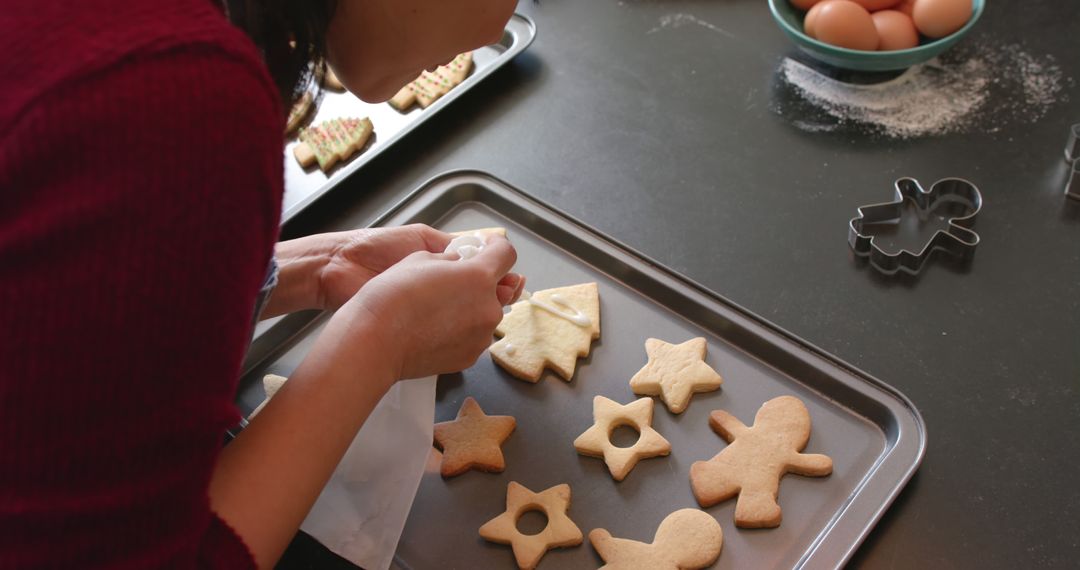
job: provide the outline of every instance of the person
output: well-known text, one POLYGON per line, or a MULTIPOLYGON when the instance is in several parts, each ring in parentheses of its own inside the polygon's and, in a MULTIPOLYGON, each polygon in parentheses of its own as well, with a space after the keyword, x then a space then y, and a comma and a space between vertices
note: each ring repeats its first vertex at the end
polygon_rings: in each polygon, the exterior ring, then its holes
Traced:
POLYGON ((351 441, 383 393, 396 381, 468 368, 488 345, 503 308, 520 294, 524 279, 511 272, 517 254, 505 238, 493 237, 478 256, 464 261, 442 252, 451 236, 426 226, 330 233, 276 243, 283 190, 282 139, 286 108, 324 60, 351 91, 367 101, 382 101, 424 70, 496 39, 515 8, 512 0, 161 0, 155 2, 18 0, 5 4, 0 26, 3 45, 0 170, 0 568, 273 567, 351 441), (313 308, 335 311, 316 343, 273 400, 232 443, 222 446, 224 432, 240 420, 233 401, 260 291, 274 276, 272 258, 276 257, 277 282, 262 312, 263 317, 313 308))

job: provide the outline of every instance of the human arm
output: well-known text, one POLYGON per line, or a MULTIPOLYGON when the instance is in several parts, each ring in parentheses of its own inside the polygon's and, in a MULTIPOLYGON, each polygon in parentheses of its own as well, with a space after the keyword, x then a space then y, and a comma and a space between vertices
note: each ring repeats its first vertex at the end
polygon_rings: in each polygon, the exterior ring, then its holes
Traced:
POLYGON ((295 532, 359 428, 394 380, 467 369, 490 343, 492 331, 501 318, 503 302, 496 291, 498 284, 514 262, 515 254, 506 239, 494 236, 481 254, 466 261, 449 254, 415 253, 371 280, 332 317, 309 354, 265 408, 223 452, 211 481, 210 494, 213 508, 241 534, 261 567, 272 565, 295 532))

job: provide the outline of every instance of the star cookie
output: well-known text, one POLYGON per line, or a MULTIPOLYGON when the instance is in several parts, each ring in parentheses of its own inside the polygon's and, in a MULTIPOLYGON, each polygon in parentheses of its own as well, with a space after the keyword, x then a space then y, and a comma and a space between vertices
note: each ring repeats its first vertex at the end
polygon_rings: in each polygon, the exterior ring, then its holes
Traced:
POLYGON ((484 413, 474 398, 468 396, 464 401, 455 420, 434 424, 434 438, 436 443, 443 451, 440 474, 444 477, 452 477, 473 469, 489 472, 502 472, 506 466, 500 445, 510 436, 516 426, 516 420, 510 416, 489 416, 484 413))
POLYGON ((630 386, 635 395, 658 396, 667 406, 670 412, 678 414, 685 410, 693 393, 713 391, 719 388, 723 381, 721 376, 704 361, 707 343, 705 338, 698 337, 677 345, 653 338, 648 338, 645 345, 648 356, 648 363, 631 378, 630 386))
POLYGON ((547 550, 551 548, 580 545, 583 541, 582 531, 566 515, 570 502, 571 490, 568 484, 557 485, 539 493, 535 493, 516 482, 510 482, 507 490, 506 511, 483 525, 479 530, 480 536, 487 540, 501 544, 511 544, 519 568, 526 570, 534 569, 547 550), (547 518, 548 522, 543 530, 533 535, 523 535, 517 528, 517 522, 524 513, 532 510, 541 511, 547 518))
POLYGON ((661 523, 651 544, 612 537, 606 529, 595 529, 589 533, 589 540, 606 564, 600 570, 695 570, 709 567, 720 557, 723 541, 723 534, 720 525, 711 515, 696 509, 681 509, 667 516, 661 523))
POLYGON ((641 398, 625 406, 599 395, 594 398, 593 406, 594 424, 574 441, 574 447, 579 453, 587 456, 603 458, 613 478, 617 481, 623 480, 639 460, 659 456, 665 456, 670 453, 671 445, 667 440, 651 427, 653 412, 653 400, 649 398, 641 398), (640 437, 632 446, 624 448, 616 447, 609 439, 615 428, 624 425, 632 427, 638 431, 640 437))
POLYGON ((598 289, 596 282, 576 285, 539 291, 527 298, 514 303, 495 330, 495 336, 503 337, 491 346, 489 352, 497 364, 519 379, 534 383, 539 380, 545 368, 550 368, 568 382, 573 376, 577 359, 588 355, 593 341, 600 337, 600 313, 598 289))
POLYGON ((756 414, 753 426, 749 427, 727 412, 717 410, 710 413, 710 426, 730 444, 711 460, 694 462, 690 472, 692 490, 701 507, 708 507, 738 495, 734 516, 736 526, 743 528, 772 528, 780 525, 782 518, 781 509, 777 502, 780 479, 787 473, 817 477, 830 475, 833 463, 827 455, 801 453, 808 441, 811 429, 811 419, 805 405, 793 396, 782 396, 765 402, 756 414))

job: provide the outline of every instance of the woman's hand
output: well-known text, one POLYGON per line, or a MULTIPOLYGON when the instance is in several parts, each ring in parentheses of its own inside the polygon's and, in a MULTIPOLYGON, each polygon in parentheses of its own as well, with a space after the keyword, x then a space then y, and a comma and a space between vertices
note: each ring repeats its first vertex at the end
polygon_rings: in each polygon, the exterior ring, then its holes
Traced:
POLYGON ((423 224, 415 224, 402 227, 365 229, 323 235, 335 240, 336 245, 329 253, 326 264, 319 273, 319 306, 324 309, 336 309, 352 298, 364 284, 414 252, 442 253, 452 239, 450 235, 423 224))
POLYGON ((321 234, 280 242, 275 251, 280 270, 278 283, 261 317, 266 318, 305 309, 337 309, 352 297, 368 281, 414 252, 441 253, 453 237, 421 223, 401 227, 366 229, 321 234))
POLYGON ((415 252, 373 278, 341 308, 338 317, 344 317, 375 326, 372 336, 380 346, 380 352, 391 362, 397 380, 462 370, 471 366, 491 342, 493 331, 503 317, 502 307, 516 300, 524 285, 524 279, 509 272, 516 261, 516 251, 502 236, 490 236, 482 251, 472 259, 461 260, 454 254, 415 252))

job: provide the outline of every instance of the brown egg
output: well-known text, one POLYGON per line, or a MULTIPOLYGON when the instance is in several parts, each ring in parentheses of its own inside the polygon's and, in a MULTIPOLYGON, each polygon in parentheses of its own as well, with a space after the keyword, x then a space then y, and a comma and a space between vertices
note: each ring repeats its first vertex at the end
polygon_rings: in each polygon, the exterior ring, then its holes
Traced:
POLYGON ((911 18, 901 12, 894 10, 882 10, 871 15, 880 40, 878 49, 884 51, 899 50, 912 48, 917 46, 919 42, 918 33, 911 18))
POLYGON ((912 18, 913 8, 916 0, 903 0, 892 9, 902 12, 912 18))
POLYGON ((890 8, 898 4, 901 0, 852 0, 861 5, 869 11, 872 12, 885 9, 890 8))
POLYGON ((823 0, 790 0, 791 5, 798 9, 803 10, 808 10, 823 0))
POLYGON ((824 0, 813 23, 813 27, 817 39, 829 44, 850 49, 871 51, 876 50, 879 43, 879 38, 870 13, 860 5, 850 0, 824 0))
POLYGON ((919 32, 930 38, 941 38, 949 35, 963 27, 972 16, 973 8, 973 0, 915 0, 912 15, 915 25, 919 32))
POLYGON ((816 30, 815 26, 817 17, 820 13, 820 8, 826 2, 819 2, 809 9, 804 19, 804 32, 812 38, 816 38, 816 30))

